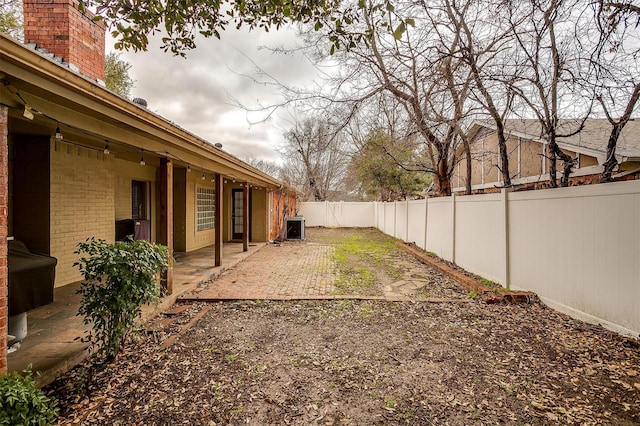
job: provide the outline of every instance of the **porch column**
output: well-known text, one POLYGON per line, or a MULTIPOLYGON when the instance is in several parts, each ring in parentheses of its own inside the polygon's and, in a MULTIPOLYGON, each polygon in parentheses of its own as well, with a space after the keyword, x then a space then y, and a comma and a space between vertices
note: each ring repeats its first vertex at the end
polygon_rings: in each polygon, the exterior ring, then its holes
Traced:
POLYGON ((215 212, 214 216, 215 236, 215 266, 222 266, 222 255, 223 233, 223 192, 224 188, 223 183, 223 177, 218 172, 215 176, 215 212))
POLYGON ((8 280, 7 257, 7 222, 8 200, 9 196, 8 189, 8 107, 0 104, 0 374, 7 373, 7 346, 8 324, 8 280))
POLYGON ((243 252, 248 252, 249 236, 249 185, 247 181, 243 185, 243 252))
MULTIPOLYGON (((168 246, 170 260, 173 258, 173 167, 172 160, 165 158, 161 158, 160 165, 160 174, 159 183, 160 187, 159 196, 160 201, 159 220, 159 230, 158 234, 160 243, 168 246)), ((173 294, 173 266, 170 262, 166 272, 163 275, 163 285, 164 289, 168 295, 173 294)))

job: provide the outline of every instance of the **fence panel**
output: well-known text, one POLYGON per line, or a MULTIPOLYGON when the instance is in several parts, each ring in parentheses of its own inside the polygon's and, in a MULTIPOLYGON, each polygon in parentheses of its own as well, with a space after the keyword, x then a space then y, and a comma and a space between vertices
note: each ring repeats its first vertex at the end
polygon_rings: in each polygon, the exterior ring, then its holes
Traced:
POLYGON ((506 286, 505 272, 506 268, 506 240, 503 193, 456 197, 455 260, 458 265, 481 276, 506 286))
POLYGON ((364 202, 342 202, 342 224, 339 226, 350 227, 375 227, 375 207, 374 203, 364 202))
POLYGON ((383 232, 389 235, 394 236, 395 232, 395 203, 384 203, 384 223, 383 232))
POLYGON ((423 200, 393 203, 354 203, 301 203, 300 211, 305 217, 307 226, 377 226, 383 233, 411 241, 446 260, 453 261, 470 271, 515 289, 529 290, 538 294, 543 301, 556 309, 591 322, 597 322, 623 333, 639 336, 640 330, 640 181, 578 187, 484 195, 432 198, 426 207, 423 200))
POLYGON ((407 235, 407 203, 404 201, 399 201, 395 203, 396 205, 396 216, 395 233, 395 237, 403 241, 406 241, 407 235))
POLYGON ((305 217, 305 226, 326 226, 326 206, 325 202, 303 202, 298 204, 298 213, 305 217))
POLYGON ((609 327, 627 333, 631 331, 638 335, 640 329, 640 182, 622 182, 600 185, 514 193, 509 196, 511 281, 514 287, 534 291, 547 303, 556 308, 591 321, 606 321, 609 327))
POLYGON ((343 207, 341 203, 331 202, 326 202, 326 224, 325 226, 334 228, 335 227, 340 227, 342 220, 342 207, 343 207))
POLYGON ((299 212, 305 219, 306 226, 347 227, 371 227, 375 226, 375 204, 366 202, 304 202, 300 203, 299 212))
POLYGON ((425 204, 428 200, 411 200, 409 203, 408 219, 409 229, 408 235, 406 241, 415 243, 419 247, 424 249, 425 245, 426 208, 425 204))
POLYGON ((426 250, 434 253, 441 258, 452 261, 454 252, 453 241, 453 232, 454 228, 452 208, 453 197, 434 198, 429 200, 427 228, 427 246, 426 250))

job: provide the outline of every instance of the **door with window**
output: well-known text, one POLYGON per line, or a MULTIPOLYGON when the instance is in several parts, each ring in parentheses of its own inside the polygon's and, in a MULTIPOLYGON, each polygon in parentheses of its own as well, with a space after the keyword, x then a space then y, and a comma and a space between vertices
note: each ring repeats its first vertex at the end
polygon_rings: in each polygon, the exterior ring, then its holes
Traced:
POLYGON ((139 181, 133 180, 131 184, 131 217, 134 221, 134 239, 139 240, 137 239, 151 240, 150 229, 150 196, 149 183, 144 181, 139 181))
POLYGON ((241 240, 243 236, 243 189, 232 189, 232 240, 241 240))

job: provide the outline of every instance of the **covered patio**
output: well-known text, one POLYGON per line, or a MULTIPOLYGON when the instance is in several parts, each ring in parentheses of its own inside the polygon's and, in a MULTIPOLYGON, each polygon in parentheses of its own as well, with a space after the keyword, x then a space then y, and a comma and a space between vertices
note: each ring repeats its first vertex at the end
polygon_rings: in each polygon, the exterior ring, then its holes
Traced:
POLYGON ((295 211, 295 194, 286 189, 280 181, 249 165, 223 149, 221 143, 214 144, 191 133, 146 108, 146 103, 130 101, 111 92, 99 84, 100 78, 65 66, 50 56, 0 34, 0 218, 0 374, 8 370, 20 370, 34 360, 34 370, 57 365, 59 359, 69 358, 67 351, 82 349, 75 305, 70 301, 82 277, 73 265, 77 258, 75 251, 77 243, 93 237, 111 242, 129 235, 168 246, 178 263, 166 273, 166 290, 174 298, 187 287, 232 264, 236 256, 243 256, 278 235, 285 217, 295 211), (55 269, 46 283, 47 300, 14 306, 15 294, 39 295, 30 285, 12 289, 12 278, 12 244, 9 239, 27 247, 26 256, 54 259, 55 269), (7 357, 7 347, 20 340, 10 330, 9 319, 27 313, 29 325, 23 347, 7 357), (51 343, 47 350, 28 354, 29 348, 51 343), (40 359, 35 353, 53 354, 40 359))
MULTIPOLYGON (((54 303, 29 312, 28 319, 29 333, 19 348, 15 352, 8 354, 8 371, 21 371, 31 365, 33 373, 40 372, 35 378, 40 386, 50 383, 58 376, 81 362, 89 355, 86 344, 81 341, 88 327, 84 325, 82 317, 76 316, 81 298, 76 293, 80 286, 80 281, 55 289, 54 303)), ((210 246, 188 253, 178 253, 175 258, 174 273, 174 293, 163 298, 157 306, 146 306, 143 311, 143 317, 147 319, 172 306, 177 298, 195 288, 198 284, 216 277, 226 270, 233 267, 262 248, 266 243, 250 244, 248 251, 244 252, 242 243, 225 243, 223 249, 223 266, 215 266, 214 252, 210 246)))

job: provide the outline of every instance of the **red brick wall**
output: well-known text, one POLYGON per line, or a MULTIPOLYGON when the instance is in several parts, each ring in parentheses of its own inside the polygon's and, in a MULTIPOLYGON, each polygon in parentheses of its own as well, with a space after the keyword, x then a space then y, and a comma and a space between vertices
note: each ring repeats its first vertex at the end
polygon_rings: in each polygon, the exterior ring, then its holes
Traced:
POLYGON ((277 191, 277 190, 273 192, 272 209, 273 214, 272 221, 273 219, 271 230, 269 237, 272 240, 284 240, 285 225, 285 218, 295 216, 297 208, 297 198, 295 194, 283 190, 277 191))
POLYGON ((0 104, 0 374, 7 372, 7 353, 8 315, 8 281, 7 258, 7 219, 8 197, 8 143, 7 139, 8 129, 8 107, 0 104))
POLYGON ((91 78, 104 80, 105 28, 103 24, 92 21, 94 15, 88 11, 83 14, 78 9, 78 0, 24 0, 24 38, 26 43, 36 43, 37 48, 44 48, 49 52, 78 67, 81 73, 91 78))

